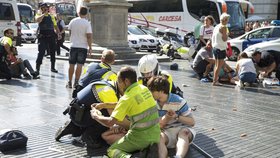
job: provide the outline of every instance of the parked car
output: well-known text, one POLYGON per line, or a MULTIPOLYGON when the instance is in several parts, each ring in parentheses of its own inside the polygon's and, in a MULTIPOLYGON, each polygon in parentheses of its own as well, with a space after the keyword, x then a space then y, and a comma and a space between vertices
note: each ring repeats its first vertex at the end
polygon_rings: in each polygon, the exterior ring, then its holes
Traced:
POLYGON ((139 38, 137 36, 128 34, 127 38, 128 36, 128 43, 129 47, 133 48, 137 50, 139 50, 141 48, 141 44, 139 38))
POLYGON ((9 28, 13 29, 14 33, 15 42, 16 46, 21 45, 21 28, 20 17, 17 5, 17 0, 0 0, 0 39, 3 35, 3 30, 7 28, 9 28))
POLYGON ((36 33, 34 33, 34 31, 29 28, 26 24, 22 23, 21 24, 21 28, 22 28, 21 32, 22 32, 21 38, 22 42, 26 42, 30 41, 31 43, 35 43, 35 42, 37 38, 36 33))
POLYGON ((232 54, 229 58, 229 60, 236 60, 238 55, 248 47, 251 45, 262 42, 267 41, 274 40, 278 38, 280 38, 280 26, 267 26, 269 27, 264 27, 256 29, 244 34, 244 35, 238 37, 230 40, 227 42, 229 42, 232 49, 232 54))
POLYGON ((280 20, 272 20, 270 24, 274 26, 280 26, 280 20))
POLYGON ((255 50, 262 51, 267 51, 271 50, 276 51, 280 51, 280 38, 278 38, 278 39, 270 41, 260 43, 252 45, 245 49, 244 52, 248 54, 248 56, 252 56, 251 55, 255 50))
POLYGON ((33 32, 37 34, 38 28, 38 23, 27 23, 28 26, 33 32))
POLYGON ((154 37, 148 34, 147 34, 140 29, 136 26, 132 25, 128 25, 128 34, 130 35, 134 35, 138 37, 140 42, 141 42, 141 45, 140 50, 149 50, 147 51, 152 52, 157 49, 158 40, 154 37))

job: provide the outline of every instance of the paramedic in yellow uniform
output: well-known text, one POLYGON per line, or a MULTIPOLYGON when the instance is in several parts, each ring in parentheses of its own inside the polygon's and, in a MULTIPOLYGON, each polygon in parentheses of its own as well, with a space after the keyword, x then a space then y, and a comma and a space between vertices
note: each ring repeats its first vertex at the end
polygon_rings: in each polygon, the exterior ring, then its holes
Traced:
POLYGON ((130 127, 126 135, 112 145, 108 150, 108 156, 114 158, 123 158, 130 157, 132 152, 144 149, 153 144, 159 142, 160 137, 159 116, 157 111, 156 102, 148 88, 138 83, 137 82, 137 75, 134 69, 127 67, 123 67, 118 74, 117 82, 119 91, 122 96, 116 105, 110 117, 105 117, 99 114, 98 115, 98 110, 93 107, 91 111, 91 116, 98 121, 103 124, 110 127, 124 120, 127 115, 131 122, 130 127))

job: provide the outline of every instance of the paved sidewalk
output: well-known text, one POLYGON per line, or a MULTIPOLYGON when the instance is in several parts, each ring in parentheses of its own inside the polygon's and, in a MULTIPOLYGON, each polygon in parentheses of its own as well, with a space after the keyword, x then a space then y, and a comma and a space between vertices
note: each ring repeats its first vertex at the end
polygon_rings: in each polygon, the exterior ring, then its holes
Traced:
MULTIPOLYGON (((280 97, 280 87, 263 88, 261 87, 240 88, 232 85, 227 85, 220 87, 214 87, 209 83, 205 83, 201 82, 195 78, 188 61, 180 60, 175 60, 179 65, 179 71, 173 71, 169 70, 170 62, 164 63, 160 63, 161 69, 169 71, 173 76, 174 81, 184 92, 184 96, 188 103, 195 111, 193 112, 196 122, 195 129, 197 133, 194 143, 214 157, 225 157, 276 158, 280 157, 280 139, 279 135, 280 127, 280 97)), ((63 137, 60 142, 55 142, 54 137, 55 132, 69 117, 62 115, 63 110, 67 107, 71 100, 71 89, 65 88, 67 79, 68 61, 57 60, 57 68, 60 72, 56 74, 50 72, 50 60, 45 58, 42 66, 41 79, 35 80, 21 80, 17 79, 9 81, 0 80, 0 129, 13 128, 22 130, 29 137, 27 149, 6 153, 0 153, 0 157, 49 157, 88 157, 85 147, 73 146, 70 137, 63 137)), ((33 66, 35 65, 36 53, 36 45, 29 44, 19 48, 19 53, 30 60, 33 66)), ((205 157, 192 146, 187 156, 193 158, 200 157, 205 157)), ((105 150, 95 150, 96 157, 102 156, 105 150)), ((117 71, 127 64, 123 64, 113 66, 113 70, 117 71)), ((130 66, 136 68, 136 64, 130 66)))

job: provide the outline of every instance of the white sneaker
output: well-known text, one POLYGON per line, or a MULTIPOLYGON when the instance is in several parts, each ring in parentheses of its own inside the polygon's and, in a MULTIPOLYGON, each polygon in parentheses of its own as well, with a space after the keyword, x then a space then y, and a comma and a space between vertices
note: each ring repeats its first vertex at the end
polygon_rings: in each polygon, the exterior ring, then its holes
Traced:
POLYGON ((244 87, 244 84, 240 79, 237 85, 242 88, 244 87))
POLYGON ((251 84, 247 82, 246 83, 245 81, 244 86, 249 87, 250 87, 251 84))

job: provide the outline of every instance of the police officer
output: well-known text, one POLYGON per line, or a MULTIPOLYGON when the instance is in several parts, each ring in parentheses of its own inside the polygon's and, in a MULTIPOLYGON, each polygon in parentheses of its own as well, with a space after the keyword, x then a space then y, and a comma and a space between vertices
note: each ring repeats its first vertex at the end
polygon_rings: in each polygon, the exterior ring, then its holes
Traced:
POLYGON ((94 62, 89 64, 84 70, 82 78, 79 80, 78 85, 76 85, 72 95, 73 98, 75 98, 78 92, 89 84, 95 80, 99 80, 101 79, 111 81, 115 81, 117 80, 117 76, 116 73, 111 70, 111 66, 115 61, 115 54, 113 50, 104 50, 102 53, 101 59, 101 63, 96 63, 94 62))
POLYGON ((55 68, 55 53, 56 45, 55 41, 56 35, 57 32, 58 39, 61 39, 61 35, 59 30, 54 16, 49 13, 49 7, 47 3, 40 3, 39 6, 41 10, 41 14, 39 13, 37 13, 35 18, 39 25, 38 30, 39 28, 38 41, 38 51, 39 51, 36 62, 36 69, 38 73, 40 72, 40 68, 45 52, 48 48, 50 49, 51 71, 56 73, 58 72, 55 68), (56 33, 55 32, 54 30, 56 30, 56 33))
MULTIPOLYGON (((117 87, 115 82, 109 82, 104 80, 102 81, 96 81, 91 83, 84 88, 78 93, 76 98, 70 103, 70 107, 67 111, 70 116, 71 121, 66 122, 65 126, 59 128, 55 136, 55 140, 58 141, 62 137, 69 134, 72 134, 72 136, 77 137, 82 135, 82 140, 86 143, 88 148, 92 147, 95 148, 99 147, 103 141, 101 138, 102 133, 108 130, 108 128, 100 124, 90 117, 90 113, 91 105, 94 103, 114 103, 118 101, 118 94, 117 87)), ((113 109, 103 109, 101 111, 104 116, 109 116, 113 109)), ((125 128, 129 128, 129 122, 126 120, 123 125, 125 128)))
POLYGON ((4 35, 0 40, 0 77, 3 77, 10 81, 11 77, 11 73, 9 68, 8 67, 7 62, 8 58, 7 57, 8 55, 12 55, 13 53, 11 47, 12 49, 12 41, 14 33, 14 32, 11 28, 7 28, 5 29, 4 30, 4 35))

